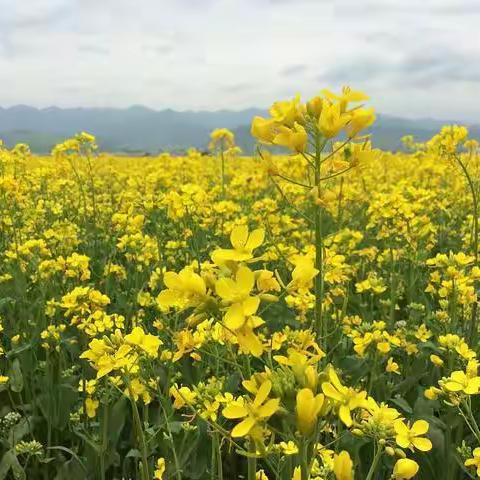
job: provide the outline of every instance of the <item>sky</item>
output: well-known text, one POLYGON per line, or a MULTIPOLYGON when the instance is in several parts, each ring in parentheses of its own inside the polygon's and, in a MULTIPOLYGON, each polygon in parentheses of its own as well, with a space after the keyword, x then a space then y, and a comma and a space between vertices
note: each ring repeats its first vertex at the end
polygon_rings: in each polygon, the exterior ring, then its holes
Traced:
POLYGON ((338 89, 345 84, 363 90, 371 96, 371 103, 379 112, 414 118, 431 118, 480 122, 480 0, 104 0, 0 0, 0 107, 24 104, 39 107, 126 107, 139 104, 156 109, 196 110, 241 109, 251 107, 266 107, 276 100, 290 98, 298 92, 306 99, 324 88, 338 89))

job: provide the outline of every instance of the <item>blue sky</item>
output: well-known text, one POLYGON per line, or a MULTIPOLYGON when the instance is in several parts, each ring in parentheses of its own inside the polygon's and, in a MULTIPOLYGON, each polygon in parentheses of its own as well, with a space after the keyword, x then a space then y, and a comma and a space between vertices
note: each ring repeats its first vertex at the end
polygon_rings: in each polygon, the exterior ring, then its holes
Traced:
POLYGON ((480 0, 294 0, 0 0, 0 106, 27 104, 40 107, 109 106, 120 107, 141 104, 158 109, 240 109, 253 106, 264 107, 276 99, 291 97, 297 92, 309 97, 324 87, 337 88, 346 83, 371 94, 373 104, 380 112, 411 117, 429 117, 480 122, 480 0))

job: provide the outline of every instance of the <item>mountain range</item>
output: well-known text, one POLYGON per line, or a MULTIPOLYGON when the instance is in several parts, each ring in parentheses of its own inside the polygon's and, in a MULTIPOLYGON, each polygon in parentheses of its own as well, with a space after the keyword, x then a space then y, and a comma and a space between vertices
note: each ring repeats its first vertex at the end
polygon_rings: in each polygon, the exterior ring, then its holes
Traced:
MULTIPOLYGON (((250 122, 255 115, 268 116, 265 110, 254 108, 237 111, 222 110, 216 111, 191 111, 155 110, 142 106, 134 106, 125 109, 105 108, 65 108, 52 107, 40 109, 23 105, 19 105, 8 108, 0 108, 0 138, 9 148, 18 143, 28 143, 34 153, 48 153, 54 145, 79 132, 86 131, 95 135, 102 151, 130 154, 155 154, 162 151, 182 152, 190 146, 206 150, 211 130, 220 127, 226 127, 235 132, 237 144, 247 153, 252 153, 256 141, 250 136, 250 122)), ((428 139, 438 131, 442 125, 461 122, 427 119, 409 119, 380 114, 371 130, 374 145, 379 148, 391 150, 401 149, 401 138, 405 135, 413 135, 419 142, 428 139)), ((480 138, 480 125, 469 125, 472 138, 480 138)))

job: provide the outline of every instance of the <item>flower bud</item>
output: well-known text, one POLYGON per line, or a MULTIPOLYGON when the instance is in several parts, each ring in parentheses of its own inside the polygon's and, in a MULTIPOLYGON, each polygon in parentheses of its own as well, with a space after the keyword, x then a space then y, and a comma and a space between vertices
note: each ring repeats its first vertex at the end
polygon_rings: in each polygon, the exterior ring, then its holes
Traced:
POLYGON ((396 448, 395 451, 396 456, 402 458, 406 458, 406 454, 405 453, 402 449, 398 448, 396 448))

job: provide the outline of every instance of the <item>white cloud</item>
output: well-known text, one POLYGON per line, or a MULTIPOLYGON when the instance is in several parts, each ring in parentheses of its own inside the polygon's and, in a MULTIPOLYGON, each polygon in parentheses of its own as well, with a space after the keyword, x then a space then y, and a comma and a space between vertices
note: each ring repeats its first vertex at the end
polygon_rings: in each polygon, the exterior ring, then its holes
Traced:
POLYGON ((299 92, 309 96, 325 86, 338 87, 345 83, 367 90, 378 110, 391 114, 474 120, 480 119, 480 104, 474 101, 480 84, 480 50, 477 25, 480 20, 480 4, 477 0, 322 0, 89 0, 0 0, 0 106, 22 103, 38 106, 127 106, 141 103, 153 108, 199 109, 240 108, 267 105, 276 99, 299 92))

